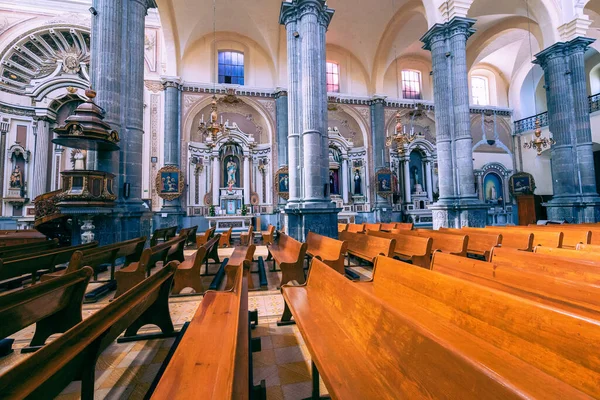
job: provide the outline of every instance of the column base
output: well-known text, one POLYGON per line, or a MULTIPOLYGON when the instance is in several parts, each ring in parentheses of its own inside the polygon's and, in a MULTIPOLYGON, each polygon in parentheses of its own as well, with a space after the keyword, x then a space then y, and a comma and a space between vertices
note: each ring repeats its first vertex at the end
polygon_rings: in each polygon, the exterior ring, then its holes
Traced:
POLYGON ((108 213, 88 213, 84 211, 75 213, 71 213, 72 217, 72 231, 71 241, 72 245, 81 244, 81 223, 85 220, 91 219, 94 226, 93 232, 95 241, 98 241, 101 246, 144 236, 149 239, 151 234, 151 226, 152 213, 148 211, 140 211, 134 212, 124 209, 117 208, 108 213))
POLYGON ((375 220, 376 223, 389 223, 393 222, 392 220, 392 216, 393 210, 392 206, 386 203, 387 204, 376 204, 376 206, 374 210, 375 220))
POLYGON ((593 223, 600 222, 600 196, 575 196, 553 198, 549 202, 541 204, 546 207, 548 219, 555 221, 565 221, 571 223, 593 223))
POLYGON ((488 206, 476 200, 466 199, 454 200, 448 199, 444 199, 427 207, 432 211, 433 225, 433 229, 437 230, 441 227, 448 228, 477 227, 486 227, 488 206))
POLYGON ((159 212, 154 213, 153 220, 153 225, 154 229, 165 228, 173 226, 177 226, 180 230, 183 226, 183 217, 187 214, 181 210, 177 211, 164 208, 159 212))
POLYGON ((337 225, 338 219, 338 213, 342 210, 335 207, 334 203, 320 203, 320 207, 316 207, 316 204, 299 204, 298 207, 287 207, 284 209, 285 217, 285 230, 288 235, 301 242, 305 241, 309 231, 325 236, 337 239, 338 235, 337 225))

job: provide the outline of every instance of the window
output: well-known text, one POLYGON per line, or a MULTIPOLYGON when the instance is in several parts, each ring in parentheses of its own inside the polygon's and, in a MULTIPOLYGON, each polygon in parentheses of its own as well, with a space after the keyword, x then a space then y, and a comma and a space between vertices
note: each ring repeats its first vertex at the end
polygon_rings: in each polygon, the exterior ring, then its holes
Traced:
POLYGON ((339 81, 339 66, 337 63, 327 62, 326 64, 327 86, 327 92, 340 92, 339 81))
POLYGON ((228 51, 220 51, 218 54, 218 83, 244 85, 244 54, 240 52, 228 51))
POLYGON ((421 99, 421 74, 419 71, 411 70, 402 70, 402 97, 405 99, 421 99))
POLYGON ((479 105, 484 106, 489 105, 489 101, 488 80, 486 77, 478 76, 473 76, 471 79, 472 101, 472 105, 479 105))

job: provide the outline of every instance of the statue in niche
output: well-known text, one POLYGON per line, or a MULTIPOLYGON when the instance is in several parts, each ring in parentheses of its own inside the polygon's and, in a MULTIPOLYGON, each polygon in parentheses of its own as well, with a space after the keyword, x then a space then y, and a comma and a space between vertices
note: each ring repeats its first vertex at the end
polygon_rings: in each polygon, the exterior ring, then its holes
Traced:
POLYGON ((361 177, 358 169, 355 170, 354 179, 354 194, 356 195, 360 195, 362 194, 361 181, 361 177))
POLYGON ((490 188, 489 199, 493 201, 497 200, 497 193, 495 185, 492 185, 490 188))
POLYGON ((22 183, 22 173, 18 165, 17 165, 12 173, 10 177, 10 187, 13 188, 22 188, 23 184, 22 183))
POLYGON ((231 157, 230 158, 227 164, 227 183, 229 187, 233 187, 236 183, 236 179, 237 165, 231 157))
POLYGON ((337 177, 333 170, 330 170, 329 178, 330 194, 338 195, 339 193, 337 185, 337 177))
POLYGON ((415 166, 413 166, 412 169, 413 178, 414 182, 414 187, 415 193, 419 193, 422 192, 422 186, 419 181, 419 177, 418 168, 415 166))
POLYGON ((84 150, 76 149, 72 151, 71 156, 71 161, 73 165, 73 169, 76 170, 85 170, 86 168, 86 151, 84 150))

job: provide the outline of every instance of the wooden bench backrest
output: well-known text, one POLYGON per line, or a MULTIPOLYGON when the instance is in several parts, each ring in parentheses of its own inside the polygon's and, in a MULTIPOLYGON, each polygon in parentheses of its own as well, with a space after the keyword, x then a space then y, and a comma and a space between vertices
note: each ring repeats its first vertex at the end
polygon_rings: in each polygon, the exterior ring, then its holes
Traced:
POLYGON ((248 398, 249 385, 253 382, 248 382, 248 349, 249 345, 248 312, 248 287, 247 280, 243 278, 243 267, 238 267, 231 289, 219 292, 210 290, 205 293, 201 303, 176 350, 166 368, 151 398, 159 400, 166 399, 188 399, 192 398, 214 400, 248 398))
MULTIPOLYGON (((297 323, 313 356, 321 375, 333 398, 364 399, 422 398, 491 399, 515 398, 513 389, 497 380, 483 368, 467 359, 437 338, 417 323, 393 309, 390 305, 359 289, 358 284, 350 281, 316 259, 312 264, 306 287, 308 295, 303 303, 300 296, 293 296, 294 292, 303 289, 285 285, 281 288, 285 298, 289 294, 292 299, 299 299, 291 305, 292 311, 300 311, 305 307, 323 307, 329 313, 322 317, 327 326, 321 333, 316 329, 304 333, 302 320, 297 323), (353 367, 345 361, 348 352, 364 355, 364 363, 356 367, 362 371, 349 379, 353 367), (337 340, 329 338, 336 332, 341 333, 337 340)), ((410 268, 419 269, 404 263, 397 262, 410 268)))
POLYGON ((572 259, 579 260, 584 260, 595 261, 600 262, 600 255, 592 252, 580 251, 571 249, 557 248, 552 248, 540 246, 534 248, 534 254, 542 254, 559 257, 572 259))
POLYGON ((369 260, 374 260, 379 255, 392 256, 396 243, 395 239, 391 239, 356 233, 348 231, 339 233, 339 239, 347 242, 347 250, 354 255, 358 255, 369 260))
POLYGON ((576 250, 587 252, 600 253, 600 245, 596 245, 590 244, 589 245, 583 244, 579 244, 576 246, 576 250))
POLYGON ((600 264, 589 260, 577 260, 566 258, 528 252, 521 252, 511 249, 495 248, 492 254, 491 261, 495 265, 502 265, 517 266, 520 268, 550 275, 558 278, 593 283, 600 283, 600 271, 598 268, 600 264))
POLYGON ((0 337, 5 338, 65 308, 74 304, 81 306, 87 285, 93 273, 92 268, 84 268, 73 273, 64 275, 51 280, 0 296, 0 337))
POLYGON ((95 269, 102 264, 111 264, 119 258, 126 257, 125 265, 127 265, 132 262, 139 261, 146 241, 146 237, 141 237, 108 245, 75 252, 71 257, 67 268, 67 272, 75 271, 85 266, 89 266, 95 269))
POLYGON ((372 231, 380 231, 381 229, 381 224, 377 223, 368 223, 364 224, 364 230, 367 231, 371 230, 372 231))
POLYGON ((598 286, 584 282, 559 279, 547 274, 523 269, 517 265, 513 266, 506 264, 499 265, 492 263, 437 252, 434 256, 432 262, 432 270, 509 293, 573 313, 591 318, 600 321, 600 302, 598 286))
POLYGON ((597 352, 597 345, 600 341, 600 322, 564 313, 532 301, 485 287, 457 278, 419 268, 394 260, 381 257, 376 262, 373 277, 374 290, 382 300, 400 309, 404 305, 415 305, 435 314, 441 320, 446 320, 477 337, 507 352, 546 373, 594 397, 600 397, 600 359, 597 352))
POLYGON ((314 233, 309 231, 306 240, 307 248, 307 252, 313 256, 318 257, 322 260, 334 261, 344 257, 347 250, 348 244, 347 242, 334 239, 314 233))
POLYGON ((531 224, 526 228, 533 229, 534 233, 538 231, 559 232, 563 232, 563 238, 562 247, 575 248, 579 243, 590 244, 592 236, 592 231, 584 227, 575 228, 564 225, 553 224, 549 225, 535 225, 531 224))
POLYGON ((282 232, 279 234, 279 239, 277 244, 279 249, 284 249, 289 250, 289 254, 299 254, 299 260, 300 258, 304 259, 306 251, 307 245, 303 243, 296 240, 290 236, 282 232))
POLYGON ((468 235, 468 252, 475 252, 477 253, 490 252, 493 247, 496 247, 502 244, 502 234, 496 233, 473 232, 465 233, 458 229, 440 228, 440 232, 458 235, 468 235))
POLYGON ((413 228, 413 223, 396 223, 396 225, 395 229, 408 230, 412 230, 413 228))
POLYGON ((35 242, 10 246, 0 246, 0 258, 4 258, 18 256, 26 256, 30 254, 51 249, 58 248, 58 239, 51 240, 43 241, 39 242, 35 242))
POLYGON ((422 256, 427 256, 431 254, 432 249, 433 239, 431 238, 412 235, 407 235, 398 233, 386 232, 369 231, 367 235, 391 239, 395 239, 395 245, 393 252, 398 254, 422 256))
POLYGON ((392 233, 417 235, 423 237, 429 237, 433 239, 432 250, 433 252, 440 251, 462 256, 466 257, 468 246, 468 235, 455 235, 437 231, 420 229, 412 231, 398 230, 393 230, 392 233))
POLYGON ((348 228, 348 224, 344 224, 338 223, 338 232, 346 231, 348 228))
POLYGON ((364 224, 348 224, 347 230, 346 230, 347 232, 356 233, 360 233, 365 231, 365 228, 364 224))
MULTIPOLYGON (((145 316, 145 312, 151 307, 156 306, 157 300, 167 301, 174 274, 178 263, 172 262, 162 269, 128 291, 30 356, 0 375, 0 393, 8 398, 54 398, 73 380, 79 378, 92 359, 96 359, 125 329, 130 330, 145 316)), ((168 304, 160 304, 163 308, 168 304)))
POLYGON ((157 244, 159 240, 166 241, 175 236, 177 230, 177 226, 172 226, 174 227, 160 228, 155 230, 152 236, 150 241, 150 245, 153 246, 157 244))
POLYGON ((500 232, 509 231, 516 232, 523 231, 533 233, 534 235, 533 247, 537 246, 554 247, 558 248, 562 247, 563 243, 564 234, 561 232, 551 231, 537 228, 539 229, 528 227, 494 227, 492 228, 500 232))
POLYGON ((502 247, 507 248, 511 248, 526 251, 532 251, 533 247, 534 236, 533 233, 521 230, 511 230, 495 229, 494 227, 480 228, 473 228, 465 227, 461 229, 447 229, 449 228, 439 229, 442 231, 450 230, 454 232, 458 232, 467 235, 471 232, 486 234, 502 234, 502 247))

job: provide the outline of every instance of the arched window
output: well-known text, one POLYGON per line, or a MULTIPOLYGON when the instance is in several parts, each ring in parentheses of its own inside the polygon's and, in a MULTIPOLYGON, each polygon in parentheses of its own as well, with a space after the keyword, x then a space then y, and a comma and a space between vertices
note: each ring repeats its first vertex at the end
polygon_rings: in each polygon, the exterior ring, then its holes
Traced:
POLYGON ((421 99, 421 72, 414 70, 402 70, 402 97, 405 99, 421 99))
POLYGON ((339 73, 339 64, 331 62, 327 62, 326 65, 327 87, 327 92, 334 92, 336 93, 340 91, 340 88, 339 84, 340 80, 339 73))
POLYGON ((477 105, 484 106, 489 105, 489 91, 488 78, 481 76, 472 76, 471 80, 472 102, 473 105, 477 105))
POLYGON ((244 55, 242 52, 228 51, 219 51, 218 56, 218 83, 244 85, 244 55))

